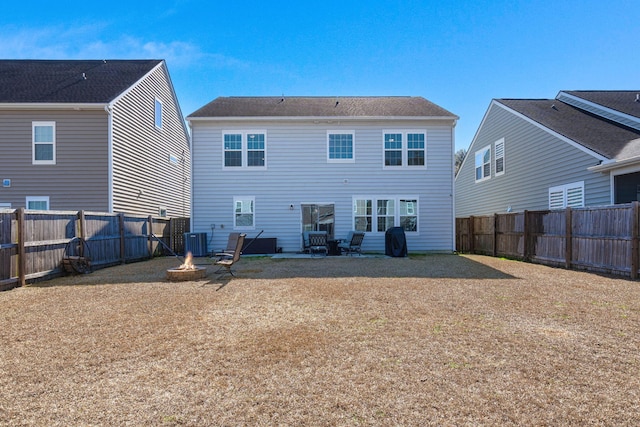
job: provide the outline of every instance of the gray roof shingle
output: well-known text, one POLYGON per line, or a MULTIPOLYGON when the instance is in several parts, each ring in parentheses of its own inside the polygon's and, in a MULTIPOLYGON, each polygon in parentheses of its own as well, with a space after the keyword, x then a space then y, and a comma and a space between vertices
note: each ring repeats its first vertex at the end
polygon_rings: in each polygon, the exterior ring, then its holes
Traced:
POLYGON ((334 97, 219 97, 191 114, 189 118, 222 117, 366 117, 444 117, 457 120, 457 116, 422 97, 385 96, 379 97, 334 97))
POLYGON ((640 155, 640 132, 584 111, 555 99, 497 99, 496 101, 512 109, 549 129, 556 132, 597 153, 610 159, 619 159, 632 157, 640 155))
POLYGON ((158 65, 162 60, 5 60, 0 60, 0 103, 109 103, 158 65))

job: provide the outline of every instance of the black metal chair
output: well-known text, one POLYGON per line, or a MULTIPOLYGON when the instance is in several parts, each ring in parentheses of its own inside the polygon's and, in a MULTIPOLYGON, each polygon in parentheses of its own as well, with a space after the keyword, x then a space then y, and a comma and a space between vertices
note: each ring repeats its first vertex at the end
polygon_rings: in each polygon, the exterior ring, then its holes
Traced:
POLYGON ((320 253, 326 256, 328 252, 327 243, 327 231, 312 231, 308 233, 309 243, 309 253, 312 255, 320 253))
POLYGON ((341 241, 338 245, 338 248, 342 251, 350 255, 354 253, 361 255, 361 247, 365 233, 356 231, 351 231, 345 240, 341 241))

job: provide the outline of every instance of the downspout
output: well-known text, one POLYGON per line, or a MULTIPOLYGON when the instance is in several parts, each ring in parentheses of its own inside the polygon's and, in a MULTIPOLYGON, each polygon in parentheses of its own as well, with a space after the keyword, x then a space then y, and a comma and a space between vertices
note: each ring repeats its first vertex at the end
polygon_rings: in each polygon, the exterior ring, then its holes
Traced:
POLYGON ((452 228, 453 232, 452 239, 452 253, 456 253, 456 217, 455 194, 455 131, 455 127, 458 122, 454 120, 453 124, 451 128, 451 138, 452 150, 451 165, 452 169, 451 184, 451 199, 453 227, 452 228))
POLYGON ((113 104, 108 104, 103 108, 108 115, 108 212, 112 214, 114 210, 113 195, 114 197, 113 182, 113 104))

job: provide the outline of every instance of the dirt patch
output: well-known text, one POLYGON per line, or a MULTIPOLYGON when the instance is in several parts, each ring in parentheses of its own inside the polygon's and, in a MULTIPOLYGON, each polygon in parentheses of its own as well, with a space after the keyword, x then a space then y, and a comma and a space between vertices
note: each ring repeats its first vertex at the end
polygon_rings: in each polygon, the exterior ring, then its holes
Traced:
POLYGON ((217 277, 209 259, 195 260, 209 269, 205 281, 168 283, 165 271, 181 263, 172 257, 100 270, 89 275, 66 277, 0 294, 0 425, 584 425, 635 425, 640 416, 640 287, 637 282, 487 257, 443 255, 392 259, 337 258, 293 259, 244 258, 237 264, 236 277, 217 277))

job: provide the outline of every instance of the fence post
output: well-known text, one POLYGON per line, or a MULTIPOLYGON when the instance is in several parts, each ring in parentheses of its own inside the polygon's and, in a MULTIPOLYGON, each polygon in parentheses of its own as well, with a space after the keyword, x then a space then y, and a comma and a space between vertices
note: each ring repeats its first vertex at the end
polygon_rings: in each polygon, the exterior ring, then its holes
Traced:
POLYGON ((18 245, 17 249, 18 265, 18 276, 19 286, 26 286, 26 255, 25 244, 26 234, 25 213, 25 209, 21 207, 17 211, 17 223, 18 245))
POLYGON ((639 260, 639 216, 639 210, 640 202, 634 201, 632 204, 632 221, 633 221, 631 229, 632 230, 631 243, 631 278, 635 280, 638 278, 639 260))
POLYGON ((565 268, 570 269, 572 265, 572 210, 570 206, 565 209, 565 224, 566 228, 565 233, 565 268))
POLYGON ((149 258, 153 258, 153 236, 152 238, 153 232, 153 218, 150 214, 148 217, 148 248, 149 258))
POLYGON ((120 245, 120 252, 121 264, 126 264, 126 251, 125 228, 125 218, 124 213, 118 213, 119 223, 120 245))
POLYGON ((497 257, 497 253, 498 233, 498 214, 494 212, 493 233, 493 257, 497 257))
POLYGON ((523 214, 523 260, 528 261, 529 255, 529 241, 530 237, 529 222, 529 211, 525 210, 523 214))
POLYGON ((474 242, 474 216, 470 216, 469 219, 468 235, 469 241, 469 253, 473 254, 475 253, 474 242))
MULTIPOLYGON (((83 210, 78 211, 78 226, 79 232, 76 233, 78 238, 79 237, 81 240, 85 240, 85 230, 86 226, 85 219, 85 214, 83 210)), ((84 245, 82 244, 80 245, 79 246, 79 254, 77 254, 81 257, 84 257, 84 245)))

